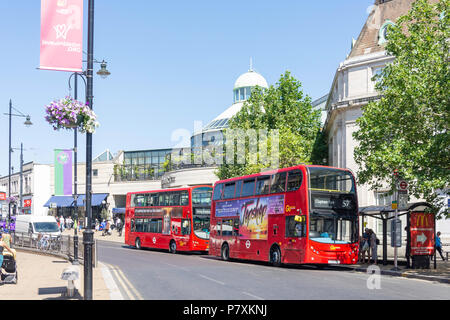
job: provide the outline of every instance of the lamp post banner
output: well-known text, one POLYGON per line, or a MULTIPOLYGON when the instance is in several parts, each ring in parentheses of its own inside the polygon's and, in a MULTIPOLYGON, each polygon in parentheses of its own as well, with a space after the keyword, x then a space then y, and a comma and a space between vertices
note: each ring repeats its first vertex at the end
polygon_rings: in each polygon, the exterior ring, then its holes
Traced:
POLYGON ((67 150, 55 149, 54 174, 55 195, 72 195, 72 150, 67 150))
POLYGON ((40 59, 40 69, 76 72, 82 72, 82 59, 83 27, 83 0, 41 0, 41 24, 40 59))

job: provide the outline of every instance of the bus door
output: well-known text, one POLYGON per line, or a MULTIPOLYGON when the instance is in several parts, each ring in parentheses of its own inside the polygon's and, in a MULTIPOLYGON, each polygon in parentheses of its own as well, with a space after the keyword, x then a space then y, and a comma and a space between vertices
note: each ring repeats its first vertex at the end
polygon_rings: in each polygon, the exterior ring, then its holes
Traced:
POLYGON ((305 255, 306 233, 306 215, 291 215, 289 216, 285 216, 286 227, 285 228, 285 247, 284 260, 293 263, 297 263, 303 261, 305 255))
POLYGON ((240 251, 239 227, 239 217, 234 218, 227 218, 222 220, 222 230, 221 228, 222 243, 226 241, 228 243, 230 250, 230 257, 237 257, 240 251))

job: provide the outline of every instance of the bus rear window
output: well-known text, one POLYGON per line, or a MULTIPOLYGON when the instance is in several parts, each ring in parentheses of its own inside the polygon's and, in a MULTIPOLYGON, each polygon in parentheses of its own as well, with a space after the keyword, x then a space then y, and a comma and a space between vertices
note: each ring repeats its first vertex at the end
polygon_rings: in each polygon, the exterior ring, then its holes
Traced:
POLYGON ((223 184, 219 184, 214 187, 214 191, 213 200, 220 200, 222 196, 223 184))

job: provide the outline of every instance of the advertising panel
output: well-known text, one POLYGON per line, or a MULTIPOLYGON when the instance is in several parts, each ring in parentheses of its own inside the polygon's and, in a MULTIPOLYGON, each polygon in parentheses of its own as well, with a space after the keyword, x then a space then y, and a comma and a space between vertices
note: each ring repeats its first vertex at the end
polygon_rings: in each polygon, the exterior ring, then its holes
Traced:
POLYGON ((433 214, 425 213, 420 213, 414 212, 410 214, 411 247, 411 255, 434 255, 434 232, 435 234, 434 216, 433 214))
POLYGON ((170 207, 166 208, 135 208, 135 216, 145 218, 162 218, 163 220, 162 230, 162 234, 169 235, 171 232, 170 228, 171 222, 171 217, 181 218, 183 214, 182 207, 170 207))
POLYGON ((40 69, 77 72, 82 72, 82 65, 83 23, 83 0, 41 0, 41 28, 40 51, 40 69))
POLYGON ((255 239, 266 240, 268 233, 268 214, 282 214, 284 207, 284 195, 276 195, 274 196, 270 196, 257 198, 243 199, 220 202, 216 203, 216 209, 215 213, 216 217, 226 217, 239 216, 240 226, 240 239, 255 239))

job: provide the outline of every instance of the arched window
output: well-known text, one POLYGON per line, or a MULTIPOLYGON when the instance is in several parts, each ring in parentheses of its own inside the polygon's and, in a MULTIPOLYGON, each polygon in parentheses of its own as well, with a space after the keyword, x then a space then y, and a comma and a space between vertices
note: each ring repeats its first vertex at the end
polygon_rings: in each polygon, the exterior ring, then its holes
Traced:
POLYGON ((381 45, 387 42, 388 38, 388 28, 391 26, 395 26, 395 25, 392 21, 388 20, 386 20, 386 21, 382 26, 379 31, 379 36, 378 34, 379 39, 378 44, 381 45))

